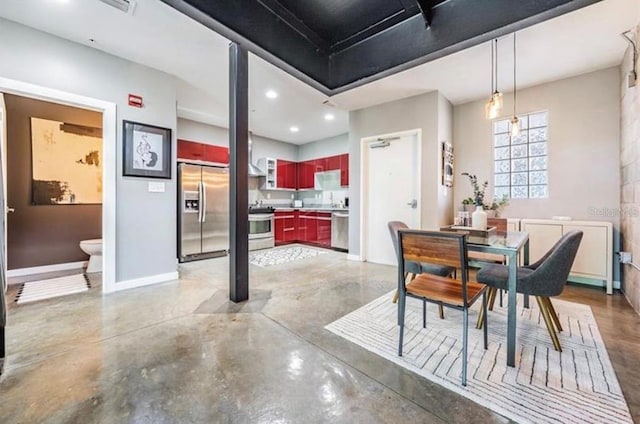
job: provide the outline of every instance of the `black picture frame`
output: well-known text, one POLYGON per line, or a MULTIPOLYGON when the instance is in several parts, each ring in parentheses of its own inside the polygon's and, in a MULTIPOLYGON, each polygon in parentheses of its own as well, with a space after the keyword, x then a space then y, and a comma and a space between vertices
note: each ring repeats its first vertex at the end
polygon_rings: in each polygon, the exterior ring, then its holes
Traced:
POLYGON ((172 163, 171 156, 171 129, 131 121, 123 120, 123 176, 128 176, 150 178, 171 179, 171 167, 172 163))

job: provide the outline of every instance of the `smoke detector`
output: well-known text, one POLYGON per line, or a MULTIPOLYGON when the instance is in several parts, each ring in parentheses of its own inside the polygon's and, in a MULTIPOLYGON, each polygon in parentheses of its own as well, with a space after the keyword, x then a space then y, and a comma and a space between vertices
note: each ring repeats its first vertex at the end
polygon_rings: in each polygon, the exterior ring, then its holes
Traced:
POLYGON ((136 4, 136 0, 98 0, 104 3, 120 10, 124 12, 129 14, 133 14, 136 4))

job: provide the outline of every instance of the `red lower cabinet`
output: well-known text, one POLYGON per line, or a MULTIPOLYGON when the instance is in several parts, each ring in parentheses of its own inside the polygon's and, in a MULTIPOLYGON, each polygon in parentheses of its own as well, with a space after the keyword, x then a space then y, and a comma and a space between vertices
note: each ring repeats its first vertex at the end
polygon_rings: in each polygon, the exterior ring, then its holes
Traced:
POLYGON ((307 220, 306 224, 305 241, 311 243, 317 243, 317 212, 306 212, 307 220))
POLYGON ((274 233, 275 245, 279 245, 285 242, 284 230, 285 222, 285 218, 286 212, 276 212, 274 218, 274 233))
POLYGON ((331 213, 319 212, 317 214, 317 243, 324 247, 331 247, 331 213))
POLYGON ((286 214, 284 218, 284 242, 294 242, 298 240, 298 211, 293 211, 286 214))

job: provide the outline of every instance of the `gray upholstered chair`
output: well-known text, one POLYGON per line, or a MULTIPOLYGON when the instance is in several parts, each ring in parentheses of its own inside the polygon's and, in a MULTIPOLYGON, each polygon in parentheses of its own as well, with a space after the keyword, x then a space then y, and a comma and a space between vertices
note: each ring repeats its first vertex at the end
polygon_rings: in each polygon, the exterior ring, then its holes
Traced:
MULTIPOLYGON (((539 260, 533 264, 517 268, 517 276, 516 289, 518 293, 535 296, 556 351, 562 351, 556 331, 563 331, 559 319, 549 297, 560 295, 564 288, 580 244, 583 235, 582 231, 571 231, 566 234, 539 260)), ((476 276, 476 281, 490 286, 490 290, 507 289, 508 283, 508 267, 504 265, 488 264, 479 271, 476 276)), ((478 329, 482 324, 485 316, 482 312, 478 319, 478 329)))
MULTIPOLYGON (((405 319, 406 298, 410 297, 463 311, 462 362, 462 385, 466 387, 467 373, 468 327, 468 310, 478 299, 482 298, 482 309, 486 317, 486 290, 487 286, 468 280, 466 235, 446 232, 411 230, 401 230, 397 233, 399 238, 398 273, 398 283, 400 290, 398 306, 400 331, 398 355, 402 357, 405 319), (405 277, 407 264, 424 262, 460 269, 460 279, 424 273, 417 275, 414 279, 407 283, 405 277)), ((487 349, 488 342, 487 327, 485 322, 484 329, 484 348, 487 349)), ((426 327, 426 314, 423 308, 423 327, 426 327)))
MULTIPOLYGON (((423 273, 427 273, 444 277, 453 276, 455 279, 456 269, 452 267, 426 263, 421 263, 409 262, 405 264, 406 273, 405 278, 409 278, 413 279, 415 276, 423 273)), ((401 229, 408 229, 409 227, 404 223, 400 221, 388 221, 388 227, 397 258, 399 253, 398 246, 398 231, 401 229)), ((399 290, 396 290, 392 302, 396 303, 399 296, 399 290)), ((444 319, 444 312, 441 304, 439 307, 440 318, 444 319)), ((426 304, 424 306, 426 309, 426 304)))

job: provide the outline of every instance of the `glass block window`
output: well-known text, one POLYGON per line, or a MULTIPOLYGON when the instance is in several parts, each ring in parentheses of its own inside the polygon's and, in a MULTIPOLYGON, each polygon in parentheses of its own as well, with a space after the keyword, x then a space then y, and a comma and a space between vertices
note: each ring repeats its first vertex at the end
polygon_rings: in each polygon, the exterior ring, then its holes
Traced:
POLYGON ((510 137, 511 126, 510 119, 498 120, 493 123, 494 167, 494 198, 499 199, 505 196, 512 199, 533 198, 548 198, 548 193, 547 152, 548 112, 544 111, 520 116, 520 135, 516 137, 510 137))

